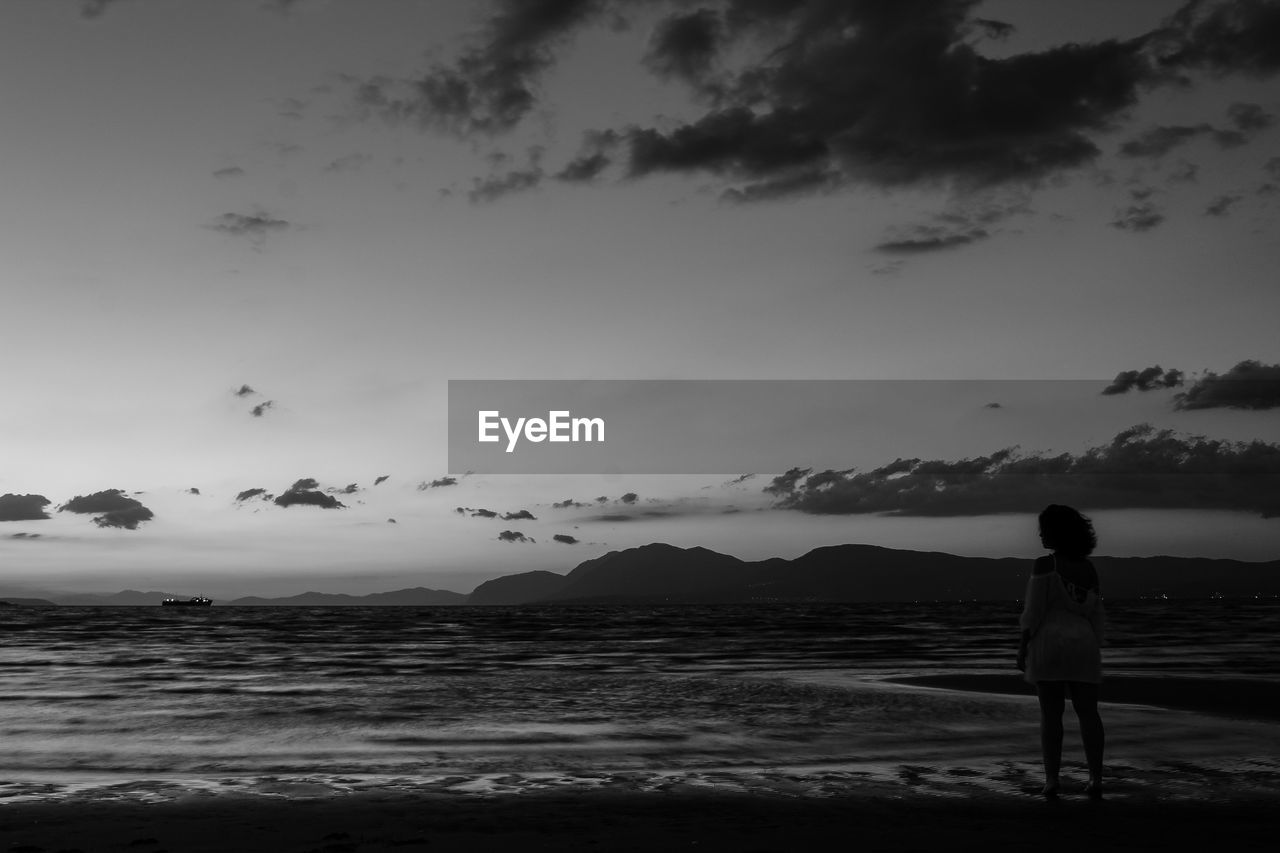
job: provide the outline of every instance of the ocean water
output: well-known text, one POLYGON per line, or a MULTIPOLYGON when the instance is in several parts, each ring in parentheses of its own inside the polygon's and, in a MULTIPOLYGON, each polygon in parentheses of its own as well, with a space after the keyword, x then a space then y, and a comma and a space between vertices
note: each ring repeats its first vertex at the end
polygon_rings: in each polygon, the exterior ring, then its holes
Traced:
MULTIPOLYGON (((220 778, 299 774, 423 775, 694 767, 837 762, 867 756, 886 743, 955 739, 957 732, 1028 723, 1026 707, 963 694, 894 688, 882 678, 951 673, 1010 673, 1017 639, 1017 604, 975 603, 673 607, 455 608, 7 608, 0 610, 0 779, 69 779, 84 776, 220 778)), ((1219 600, 1109 602, 1109 639, 1104 661, 1109 673, 1274 680, 1275 637, 1280 636, 1280 602, 1219 600)))

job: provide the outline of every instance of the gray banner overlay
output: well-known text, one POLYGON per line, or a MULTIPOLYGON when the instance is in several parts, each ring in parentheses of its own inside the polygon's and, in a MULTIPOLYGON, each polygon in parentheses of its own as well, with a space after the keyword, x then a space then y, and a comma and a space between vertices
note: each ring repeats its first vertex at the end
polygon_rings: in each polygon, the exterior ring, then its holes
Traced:
POLYGON ((1119 397, 1099 393, 1108 380, 450 380, 449 385, 449 469, 451 473, 526 474, 732 474, 785 471, 796 465, 822 465, 838 469, 888 463, 899 457, 962 459, 1016 446, 1028 450, 1080 450, 1081 424, 1089 424, 1092 443, 1107 442, 1120 431, 1149 419, 1155 405, 1168 410, 1170 399, 1135 395, 1119 397))

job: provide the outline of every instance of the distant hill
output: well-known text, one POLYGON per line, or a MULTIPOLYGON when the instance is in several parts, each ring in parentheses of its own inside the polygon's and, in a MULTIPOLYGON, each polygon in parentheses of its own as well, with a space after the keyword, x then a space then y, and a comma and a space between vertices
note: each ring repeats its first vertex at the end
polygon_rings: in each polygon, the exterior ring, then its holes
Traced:
MULTIPOLYGON (((279 598, 245 597, 229 601, 215 600, 215 606, 419 606, 458 605, 466 603, 467 595, 460 593, 419 587, 359 596, 343 594, 308 592, 293 596, 279 598)), ((57 604, 76 606, 158 606, 166 598, 186 599, 192 597, 190 593, 175 594, 166 592, 126 590, 115 594, 75 594, 57 597, 57 604)))
POLYGON ((33 606, 37 607, 50 606, 57 606, 55 602, 40 598, 18 597, 5 597, 0 599, 0 606, 4 605, 19 606, 33 606))
POLYGON ((178 594, 156 591, 125 590, 114 594, 73 594, 62 596, 57 596, 55 600, 57 604, 71 606, 158 606, 166 598, 190 598, 192 594, 178 594))
MULTIPOLYGON (((470 595, 420 587, 363 595, 310 592, 281 598, 246 597, 214 603, 223 606, 411 606, 555 604, 681 604, 779 602, 858 602, 980 600, 1020 600, 1031 568, 1031 558, 981 558, 853 544, 817 548, 797 558, 747 561, 699 547, 685 549, 660 542, 610 553, 581 563, 564 575, 542 570, 506 575, 478 585, 470 595)), ((1094 557, 1105 597, 1115 599, 1166 596, 1173 598, 1280 596, 1280 560, 1265 562, 1159 556, 1138 558, 1094 557)), ((166 598, 189 598, 192 593, 126 590, 118 593, 54 595, 52 600, 8 597, 1 600, 28 605, 157 606, 166 598)))
POLYGON ((505 605, 520 604, 550 598, 564 586, 567 580, 565 576, 548 571, 531 571, 514 575, 505 576, 482 583, 467 597, 467 604, 494 605, 505 605))
MULTIPOLYGON (((666 603, 737 603, 783 601, 845 601, 1020 600, 1032 565, 1029 558, 980 558, 852 544, 819 548, 792 560, 777 558, 752 563, 702 548, 685 549, 657 543, 607 554, 582 563, 562 577, 549 572, 530 572, 502 577, 478 586, 468 602, 473 604, 666 603)), ((1160 557, 1138 558, 1095 557, 1104 596, 1116 599, 1152 596, 1186 597, 1280 595, 1280 561, 1258 563, 1202 558, 1160 557)))
POLYGON ((235 606, 433 606, 466 604, 468 596, 457 592, 416 587, 407 589, 356 596, 344 594, 309 592, 282 598, 245 597, 225 602, 214 603, 235 606))

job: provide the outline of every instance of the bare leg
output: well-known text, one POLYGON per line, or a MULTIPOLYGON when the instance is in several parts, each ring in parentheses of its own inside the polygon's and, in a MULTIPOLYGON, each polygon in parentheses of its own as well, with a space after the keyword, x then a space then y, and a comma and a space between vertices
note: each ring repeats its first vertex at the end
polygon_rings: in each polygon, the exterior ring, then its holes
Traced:
POLYGON ((1058 789, 1063 739, 1063 724, 1062 719, 1065 707, 1065 682, 1057 681, 1042 681, 1037 683, 1037 692, 1041 710, 1040 727, 1043 762, 1046 781, 1044 791, 1045 795, 1055 795, 1058 789))
POLYGON ((1103 726, 1098 709, 1099 686, 1095 684, 1079 682, 1071 682, 1072 705, 1079 721, 1090 778, 1090 794, 1101 790, 1105 736, 1103 726))

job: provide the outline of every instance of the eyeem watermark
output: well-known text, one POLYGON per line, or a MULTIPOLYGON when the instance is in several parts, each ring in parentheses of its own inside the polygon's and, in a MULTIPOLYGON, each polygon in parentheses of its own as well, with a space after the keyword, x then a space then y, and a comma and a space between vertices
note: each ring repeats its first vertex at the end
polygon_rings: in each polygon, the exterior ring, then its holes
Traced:
MULTIPOLYGON (((1003 449, 1023 445, 1076 450, 1086 430, 1102 434, 1126 416, 1110 395, 1100 394, 1110 379, 1087 380, 450 380, 448 384, 448 472, 502 475, 721 475, 738 478, 753 472, 812 471, 827 482, 872 490, 895 473, 879 470, 893 460, 971 460, 977 469, 1003 449), (864 482, 840 478, 852 470, 874 475, 864 482)), ((1268 442, 1280 439, 1280 422, 1268 425, 1257 437, 1268 442)))
POLYGON ((550 410, 547 419, 517 417, 513 423, 509 418, 502 417, 500 410, 480 410, 478 414, 478 441, 482 443, 500 442, 502 438, 497 432, 500 427, 507 440, 505 453, 513 453, 521 437, 532 443, 549 442, 587 443, 604 441, 604 418, 573 417, 569 410, 550 410))

